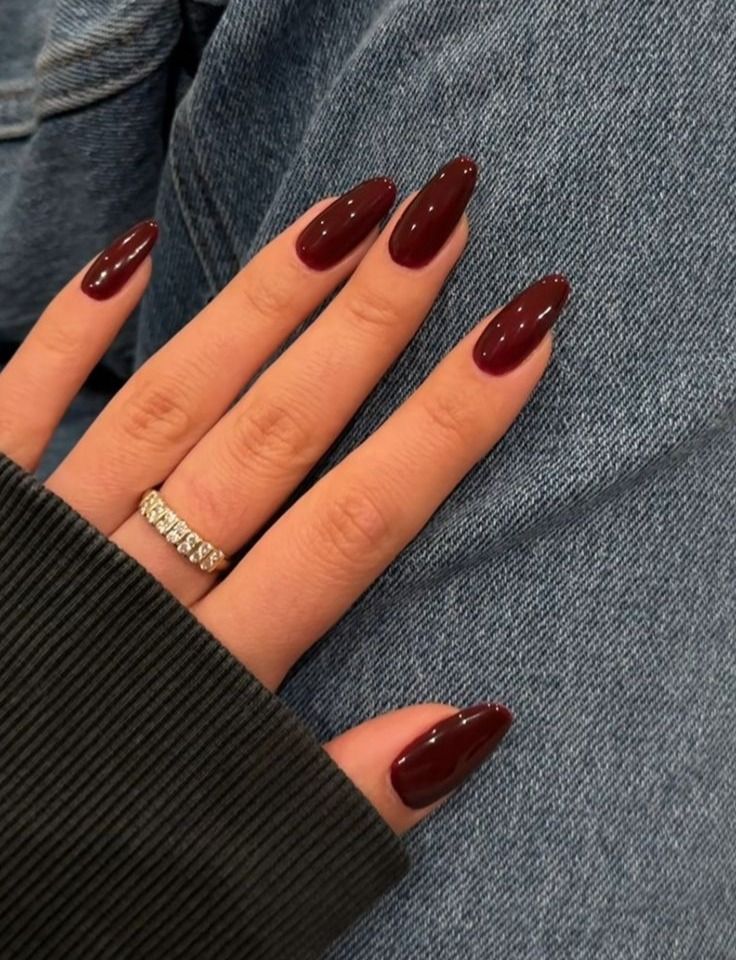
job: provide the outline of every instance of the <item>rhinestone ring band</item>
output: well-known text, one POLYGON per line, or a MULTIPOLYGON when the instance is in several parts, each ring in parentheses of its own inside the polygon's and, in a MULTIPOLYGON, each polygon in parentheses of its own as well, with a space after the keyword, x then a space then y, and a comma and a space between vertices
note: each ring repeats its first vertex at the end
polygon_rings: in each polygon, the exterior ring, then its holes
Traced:
POLYGON ((230 562, 223 552, 198 534, 168 506, 157 490, 152 488, 146 491, 140 500, 139 509, 141 514, 176 550, 204 572, 212 573, 227 567, 230 562))

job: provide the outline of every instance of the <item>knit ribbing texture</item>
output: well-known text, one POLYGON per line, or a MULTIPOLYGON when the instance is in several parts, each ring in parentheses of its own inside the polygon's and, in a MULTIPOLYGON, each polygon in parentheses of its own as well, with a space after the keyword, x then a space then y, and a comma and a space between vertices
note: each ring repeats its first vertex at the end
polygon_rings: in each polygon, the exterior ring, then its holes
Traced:
POLYGON ((408 863, 402 844, 289 709, 257 681, 156 579, 26 471, 0 453, 0 547, 5 564, 0 582, 0 956, 18 958, 238 958, 242 960, 312 960, 404 874, 408 863))

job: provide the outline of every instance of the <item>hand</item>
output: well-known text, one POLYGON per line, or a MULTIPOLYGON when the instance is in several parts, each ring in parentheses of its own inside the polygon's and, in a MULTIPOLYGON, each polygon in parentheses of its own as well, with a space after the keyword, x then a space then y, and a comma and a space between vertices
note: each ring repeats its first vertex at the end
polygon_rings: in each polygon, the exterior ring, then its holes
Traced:
MULTIPOLYGON (((567 298, 568 282, 558 275, 544 278, 470 332, 377 431, 307 491, 261 535, 225 577, 199 569, 138 512, 142 493, 155 485, 174 512, 228 555, 252 540, 329 447, 422 322, 466 242, 469 227, 463 211, 475 184, 475 164, 461 157, 446 166, 416 197, 407 199, 380 235, 377 226, 394 201, 395 189, 388 180, 369 181, 338 200, 322 200, 256 255, 218 296, 130 378, 45 484, 148 570, 267 687, 275 689, 291 666, 355 601, 424 525, 469 469, 488 452, 511 425, 543 373, 551 352, 550 328, 567 298), (348 281, 316 320, 241 394, 283 340, 344 281, 348 281)), ((133 229, 72 280, 49 305, 0 376, 0 449, 32 471, 72 399, 141 297, 150 277, 155 225, 149 221, 133 229)), ((397 833, 412 827, 500 741, 512 719, 506 708, 488 703, 461 713, 448 706, 426 703, 365 722, 324 747, 397 833)))

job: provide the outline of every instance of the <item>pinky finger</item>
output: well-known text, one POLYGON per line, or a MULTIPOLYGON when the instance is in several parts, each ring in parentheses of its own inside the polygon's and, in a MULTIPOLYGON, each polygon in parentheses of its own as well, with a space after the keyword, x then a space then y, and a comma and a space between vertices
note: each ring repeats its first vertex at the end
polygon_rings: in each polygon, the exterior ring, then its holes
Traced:
POLYGON ((395 832, 404 833, 428 815, 497 748, 512 724, 512 715, 506 707, 493 703, 482 703, 459 711, 449 706, 433 704, 416 705, 374 718, 352 729, 326 744, 325 750, 356 786, 369 800, 395 832))
POLYGON ((151 274, 149 254, 157 238, 158 228, 155 221, 147 220, 136 225, 118 238, 66 285, 48 306, 0 373, 0 450, 28 470, 35 468, 61 419, 84 382, 110 345, 143 294, 151 274))

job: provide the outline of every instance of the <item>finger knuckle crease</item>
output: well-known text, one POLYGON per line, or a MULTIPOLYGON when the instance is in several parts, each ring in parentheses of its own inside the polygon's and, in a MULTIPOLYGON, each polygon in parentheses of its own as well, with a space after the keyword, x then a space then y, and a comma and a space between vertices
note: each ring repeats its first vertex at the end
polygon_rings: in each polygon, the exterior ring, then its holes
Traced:
POLYGON ((395 327, 400 319, 396 304, 389 298, 375 291, 360 291, 353 294, 349 304, 349 311, 353 321, 363 328, 375 329, 380 332, 395 327))
POLYGON ((270 402, 250 403, 236 416, 230 436, 231 453, 237 464, 252 467, 254 461, 263 473, 272 476, 280 476, 286 471, 311 463, 313 452, 309 432, 302 418, 289 405, 270 402))
POLYGON ((374 557, 385 545, 391 530, 385 510, 377 505, 375 497, 362 490, 351 490, 343 493, 328 502, 324 517, 322 533, 331 553, 336 554, 339 560, 354 564, 374 557))
POLYGON ((446 391, 436 393, 424 400, 424 410, 433 430, 440 433, 453 442, 464 441, 468 433, 470 419, 467 405, 461 396, 446 391))
POLYGON ((268 281, 251 278, 243 285, 242 294, 246 304, 246 308, 257 315, 267 318, 277 318, 287 311, 294 294, 286 282, 277 280, 272 276, 268 281))
POLYGON ((55 323, 47 323, 39 326, 37 331, 38 343, 42 350, 54 360, 70 361, 78 365, 80 355, 84 354, 84 344, 81 336, 72 330, 63 328, 61 324, 55 323))
POLYGON ((175 443, 181 440, 189 434, 193 425, 193 415, 190 402, 180 384, 162 382, 145 383, 133 389, 123 404, 121 415, 121 426, 124 434, 139 443, 144 442, 158 445, 162 442, 175 443))

